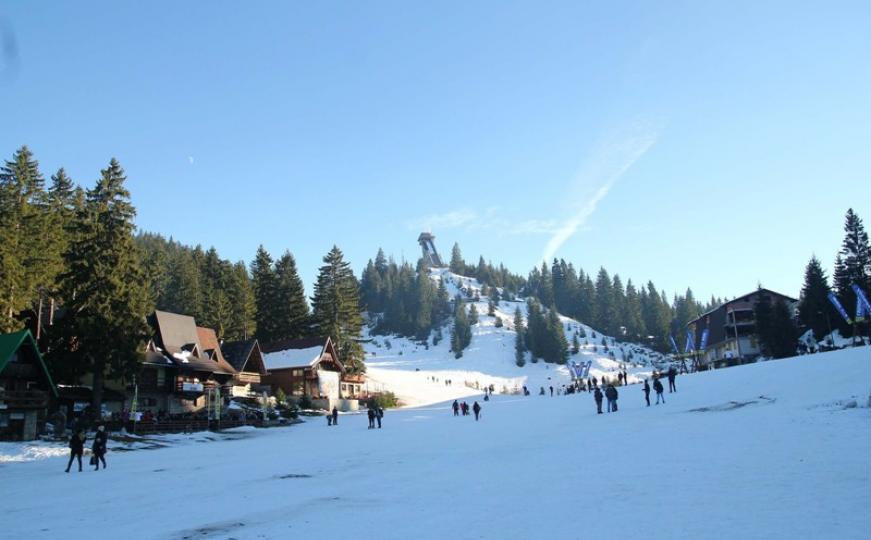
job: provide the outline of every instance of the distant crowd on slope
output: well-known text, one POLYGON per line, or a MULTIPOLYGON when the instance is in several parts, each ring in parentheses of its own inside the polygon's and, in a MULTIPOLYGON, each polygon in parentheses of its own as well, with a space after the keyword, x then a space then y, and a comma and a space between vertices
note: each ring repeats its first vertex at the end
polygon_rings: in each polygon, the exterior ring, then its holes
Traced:
MULTIPOLYGON (((574 380, 571 384, 556 388, 556 395, 567 395, 585 392, 592 392, 597 408, 597 414, 603 414, 602 407, 603 401, 607 400, 607 412, 616 412, 618 408, 617 402, 620 396, 616 386, 627 386, 629 381, 627 371, 620 371, 617 376, 616 385, 610 381, 603 375, 600 381, 595 375, 585 380, 581 379, 574 380)), ((664 389, 660 373, 654 371, 652 388, 656 394, 656 405, 661 403, 665 404, 664 389)), ((678 372, 676 368, 672 366, 665 374, 669 385, 669 393, 676 392, 676 379, 678 372)), ((644 379, 642 389, 646 405, 650 407, 650 396, 651 386, 649 380, 644 379)), ((552 398, 555 394, 555 389, 552 385, 546 388, 542 385, 539 392, 540 396, 550 395, 552 398)), ((523 385, 523 395, 529 397, 530 393, 527 387, 523 385)))

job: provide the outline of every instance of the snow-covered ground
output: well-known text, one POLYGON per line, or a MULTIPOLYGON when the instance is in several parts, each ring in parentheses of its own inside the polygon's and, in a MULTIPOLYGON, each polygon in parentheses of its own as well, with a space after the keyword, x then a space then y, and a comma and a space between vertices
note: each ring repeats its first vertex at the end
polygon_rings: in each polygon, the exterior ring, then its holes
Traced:
MULTIPOLYGON (((458 360, 450 350, 450 323, 443 328, 443 340, 436 345, 423 345, 413 340, 395 336, 365 335, 370 341, 365 344, 367 371, 372 389, 394 391, 405 405, 418 406, 474 394, 475 382, 481 388, 492 383, 498 392, 518 392, 525 384, 534 394, 542 387, 560 387, 570 381, 568 367, 542 362, 533 363, 528 357, 525 367, 515 365, 515 343, 514 312, 518 307, 526 324, 527 310, 525 301, 500 302, 493 316, 488 316, 488 298, 482 295, 482 285, 475 279, 461 276, 444 269, 433 269, 430 276, 434 281, 443 280, 451 298, 459 294, 475 305, 479 315, 479 323, 472 326, 473 337, 470 345, 458 360), (502 320, 502 327, 496 327, 496 317, 502 320), (449 387, 443 383, 448 379, 454 382, 449 387)), ((581 333, 579 354, 569 356, 569 362, 592 362, 590 376, 615 378, 619 369, 626 369, 631 381, 646 378, 651 374, 654 362, 666 362, 666 357, 643 346, 621 342, 571 318, 560 316, 570 348, 575 331, 581 333)))
POLYGON ((159 449, 109 453, 107 471, 64 474, 65 456, 20 463, 0 463, 4 500, 0 514, 3 538, 247 539, 376 537, 383 538, 647 538, 867 539, 871 523, 871 468, 868 459, 871 442, 868 369, 871 349, 858 348, 678 377, 676 394, 666 394, 667 404, 645 408, 639 385, 620 388, 620 413, 597 415, 589 394, 548 397, 497 396, 484 404, 482 420, 451 416, 447 404, 387 412, 383 430, 368 431, 364 415, 343 415, 335 428, 318 419, 294 427, 256 430, 201 443, 200 435, 159 449))

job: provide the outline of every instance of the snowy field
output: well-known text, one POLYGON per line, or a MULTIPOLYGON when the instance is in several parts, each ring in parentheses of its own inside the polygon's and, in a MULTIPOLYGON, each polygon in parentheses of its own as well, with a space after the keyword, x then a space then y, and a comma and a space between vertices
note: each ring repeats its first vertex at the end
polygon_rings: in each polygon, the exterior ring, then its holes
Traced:
POLYGON ((871 349, 861 348, 678 377, 678 394, 666 394, 667 404, 644 408, 640 386, 621 388, 620 413, 597 415, 589 394, 549 397, 498 396, 484 405, 482 421, 452 417, 447 404, 386 412, 384 430, 369 431, 364 415, 344 415, 336 428, 318 420, 292 427, 229 433, 211 440, 198 436, 159 448, 109 452, 107 471, 64 474, 65 457, 45 455, 35 461, 0 463, 4 503, 0 512, 4 539, 89 538, 163 539, 394 538, 472 539, 589 538, 866 539, 871 528, 871 411, 869 405, 871 349))

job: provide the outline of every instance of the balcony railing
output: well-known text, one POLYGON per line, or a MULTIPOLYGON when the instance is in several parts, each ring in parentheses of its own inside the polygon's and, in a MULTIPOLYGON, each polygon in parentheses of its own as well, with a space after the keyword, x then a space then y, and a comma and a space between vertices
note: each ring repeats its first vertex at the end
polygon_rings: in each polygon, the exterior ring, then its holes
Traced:
POLYGON ((0 405, 0 409, 36 409, 48 407, 48 393, 40 390, 12 391, 6 390, 7 391, 0 390, 0 403, 6 406, 0 405))

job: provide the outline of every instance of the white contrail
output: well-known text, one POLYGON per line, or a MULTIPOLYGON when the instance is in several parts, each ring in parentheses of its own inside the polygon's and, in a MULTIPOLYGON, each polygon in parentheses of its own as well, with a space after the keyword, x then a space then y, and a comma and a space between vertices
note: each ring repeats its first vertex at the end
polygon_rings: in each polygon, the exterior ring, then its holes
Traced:
POLYGON ((622 132, 611 136, 601 143, 582 167, 571 184, 576 197, 586 197, 582 192, 587 186, 598 183, 598 187, 592 195, 580 204, 574 206, 572 215, 560 226, 547 243, 544 251, 543 260, 549 263, 562 245, 580 229, 595 211, 599 203, 608 193, 617 180, 654 145, 658 137, 658 130, 647 126, 635 125, 628 133, 622 132))

